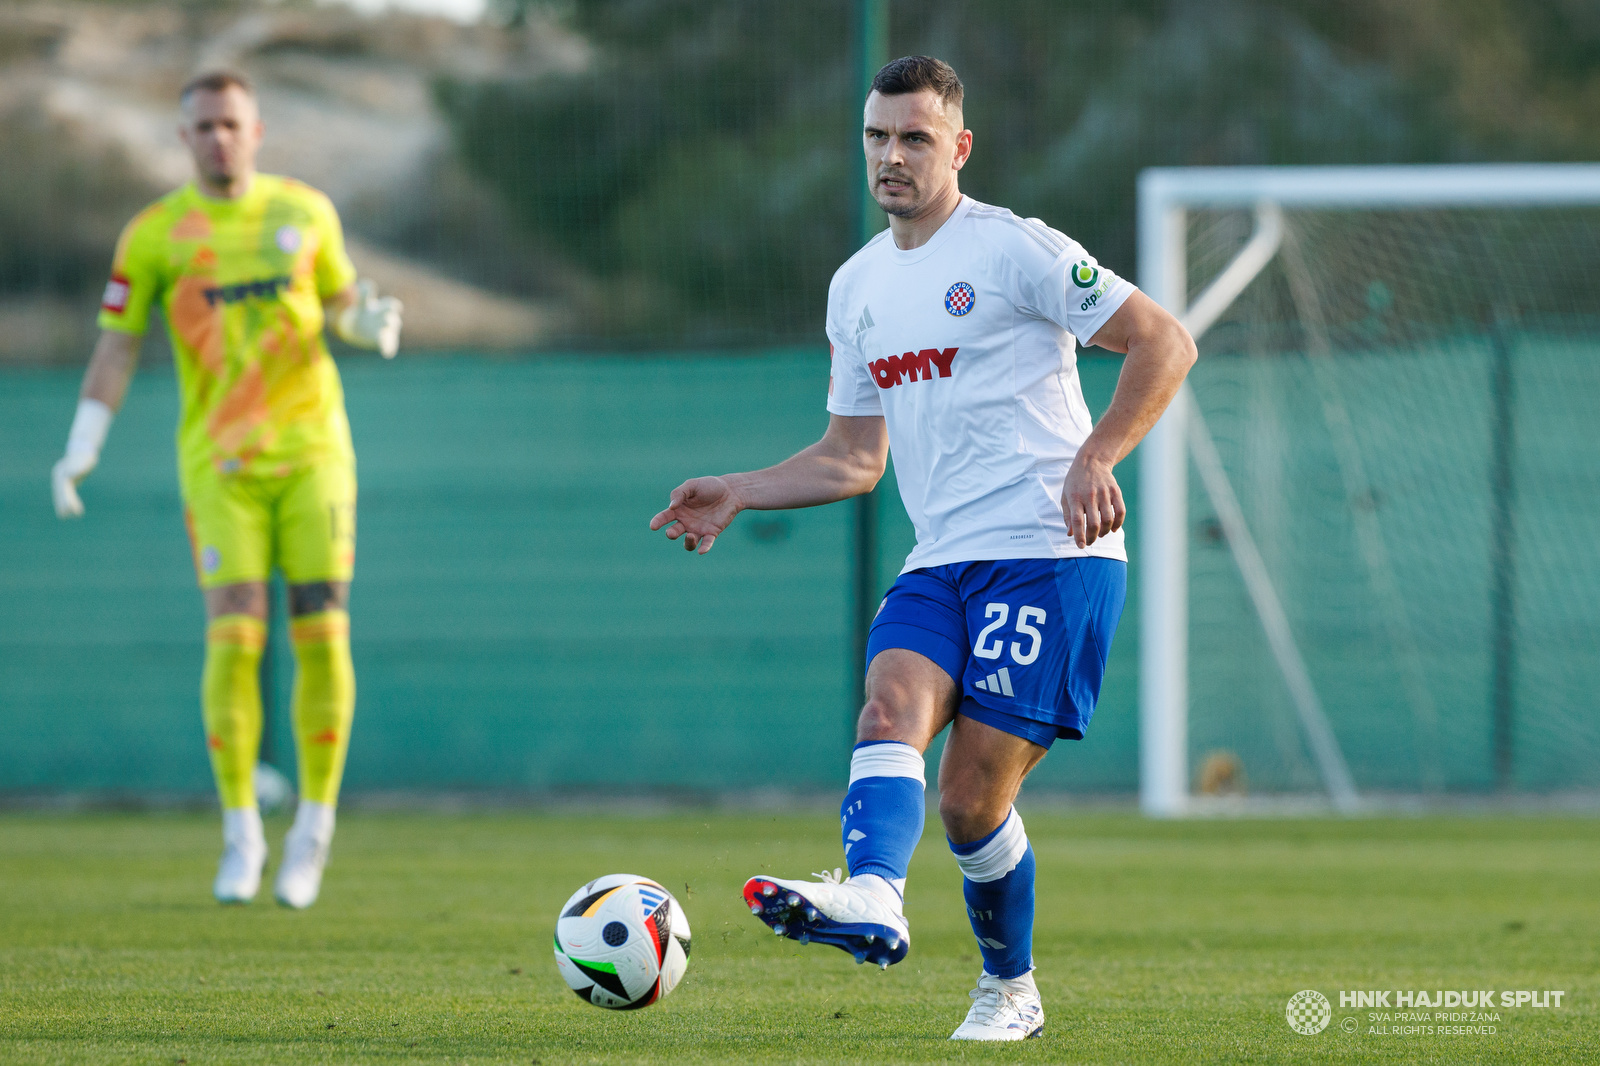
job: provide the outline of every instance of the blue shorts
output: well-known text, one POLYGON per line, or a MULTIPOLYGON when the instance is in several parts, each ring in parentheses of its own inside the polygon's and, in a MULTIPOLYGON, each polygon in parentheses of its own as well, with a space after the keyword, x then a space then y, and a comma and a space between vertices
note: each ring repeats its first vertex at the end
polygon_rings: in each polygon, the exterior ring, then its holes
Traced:
POLYGON ((924 655, 945 670, 962 688, 960 714, 1047 748, 1059 737, 1081 740, 1093 714, 1112 638, 1126 599, 1127 565, 1124 561, 1091 557, 957 563, 905 572, 894 582, 876 616, 868 639, 867 662, 886 649, 905 649, 924 655))

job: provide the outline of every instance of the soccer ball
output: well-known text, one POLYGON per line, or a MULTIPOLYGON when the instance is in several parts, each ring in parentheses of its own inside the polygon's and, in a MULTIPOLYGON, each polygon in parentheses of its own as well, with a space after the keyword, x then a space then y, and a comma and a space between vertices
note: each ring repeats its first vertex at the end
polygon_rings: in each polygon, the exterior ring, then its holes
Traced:
POLYGON ((571 896, 560 912, 553 941, 557 968, 570 988, 583 1000, 608 1009, 625 1010, 647 1007, 668 995, 684 975, 690 950, 690 928, 681 906, 663 886, 648 878, 614 873, 589 882, 571 896))
POLYGON ((287 807, 294 796, 293 786, 281 772, 268 763, 258 763, 254 771, 253 778, 259 810, 265 814, 275 813, 287 807))

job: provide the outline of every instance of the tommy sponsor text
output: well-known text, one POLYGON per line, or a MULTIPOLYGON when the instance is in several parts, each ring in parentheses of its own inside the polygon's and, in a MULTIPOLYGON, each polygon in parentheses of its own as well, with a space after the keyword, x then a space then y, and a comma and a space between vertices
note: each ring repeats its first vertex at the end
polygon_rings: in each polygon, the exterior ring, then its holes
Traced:
POLYGON ((940 378, 951 378, 953 361, 959 349, 955 347, 941 349, 928 349, 891 356, 869 362, 868 366, 879 389, 887 389, 900 385, 904 381, 932 380, 936 376, 940 378))

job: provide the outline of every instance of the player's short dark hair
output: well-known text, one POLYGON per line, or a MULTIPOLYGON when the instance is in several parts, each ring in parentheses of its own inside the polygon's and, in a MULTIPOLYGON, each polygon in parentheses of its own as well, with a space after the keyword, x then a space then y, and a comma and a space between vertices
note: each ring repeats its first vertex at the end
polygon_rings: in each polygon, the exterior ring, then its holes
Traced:
POLYGON ((236 87, 253 98, 256 94, 253 84, 247 76, 238 71, 225 69, 203 71, 185 82, 179 93, 179 104, 184 103, 194 92, 203 91, 217 93, 236 87))
POLYGON ((871 89, 883 95, 901 95, 931 90, 938 96, 946 108, 961 108, 964 96, 964 87, 959 77, 949 64, 939 59, 923 55, 911 55, 894 60, 882 67, 873 78, 871 89))

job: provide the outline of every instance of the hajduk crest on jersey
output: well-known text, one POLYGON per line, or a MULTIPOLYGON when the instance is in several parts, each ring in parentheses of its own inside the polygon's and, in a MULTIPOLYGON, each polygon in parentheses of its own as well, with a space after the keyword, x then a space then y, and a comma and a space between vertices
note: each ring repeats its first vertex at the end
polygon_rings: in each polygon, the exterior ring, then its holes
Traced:
POLYGON ((975 290, 968 282, 961 281, 952 285, 947 292, 944 301, 945 309, 953 316, 960 317, 967 314, 971 311, 975 301, 975 290))

